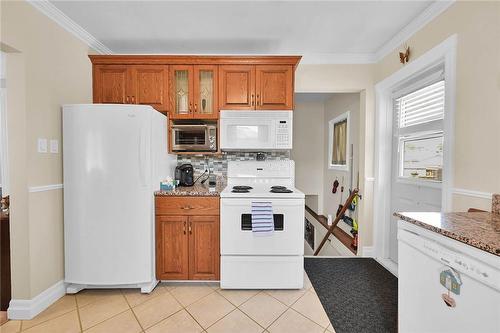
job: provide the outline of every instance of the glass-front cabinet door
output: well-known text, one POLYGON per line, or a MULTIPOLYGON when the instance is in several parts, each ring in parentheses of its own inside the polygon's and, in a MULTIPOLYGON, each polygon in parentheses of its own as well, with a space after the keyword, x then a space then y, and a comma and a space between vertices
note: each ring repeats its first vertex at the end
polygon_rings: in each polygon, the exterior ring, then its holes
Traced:
POLYGON ((174 119, 193 118, 194 111, 193 104, 193 66, 187 65, 175 65, 171 67, 171 77, 170 81, 172 89, 171 90, 171 118, 174 119))
POLYGON ((194 117, 202 119, 216 119, 218 118, 217 83, 217 65, 194 65, 194 117))
POLYGON ((217 78, 218 71, 216 65, 170 65, 171 79, 170 78, 171 87, 171 119, 185 119, 189 118, 200 119, 218 119, 218 109, 217 78))

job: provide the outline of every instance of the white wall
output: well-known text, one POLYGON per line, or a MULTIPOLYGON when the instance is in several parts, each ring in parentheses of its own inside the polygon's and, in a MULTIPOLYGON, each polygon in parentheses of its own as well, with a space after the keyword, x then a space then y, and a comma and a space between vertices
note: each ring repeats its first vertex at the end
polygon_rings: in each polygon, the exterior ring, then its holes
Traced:
MULTIPOLYGON (((498 172, 500 165, 500 80, 500 1, 458 1, 407 40, 412 52, 410 63, 452 35, 457 34, 456 96, 454 146, 454 175, 453 188, 490 193, 500 193, 500 177, 498 172)), ((470 206, 487 210, 491 210, 491 198, 483 198, 456 192, 453 197, 453 211, 466 211, 470 206)), ((399 63, 398 49, 395 49, 374 66, 375 81, 378 82, 391 75, 403 66, 399 63)))
MULTIPOLYGON (((323 209, 324 215, 330 214, 335 218, 338 206, 346 200, 349 195, 348 189, 353 187, 350 183, 351 176, 349 171, 334 170, 328 168, 329 155, 329 121, 348 111, 350 112, 350 130, 348 134, 350 142, 353 146, 353 159, 352 166, 354 187, 356 187, 359 167, 359 125, 360 103, 360 93, 346 93, 344 94, 335 94, 325 102, 324 125, 324 153, 325 159, 323 165, 324 180, 323 187, 323 209), (333 194, 332 189, 333 183, 337 178, 340 184, 337 193, 333 194), (341 188, 342 182, 344 185, 344 192, 341 197, 341 188)), ((364 224, 364 221, 359 222, 364 224)))
POLYGON ((323 195, 322 191, 323 187, 324 137, 324 109, 325 107, 323 99, 310 99, 296 95, 293 124, 293 148, 291 152, 291 157, 295 162, 295 179, 296 187, 309 196, 312 196, 307 198, 314 201, 316 196, 317 203, 309 203, 317 207, 317 212, 322 213, 323 209, 323 195))
POLYGON ((62 190, 35 192, 28 191, 30 187, 62 184, 62 154, 37 153, 37 138, 62 140, 61 105, 68 103, 90 103, 92 94, 91 64, 88 58, 89 48, 86 44, 65 30, 25 1, 1 1, 1 30, 2 50, 7 51, 7 118, 9 153, 9 177, 11 201, 10 229, 11 237, 12 299, 30 299, 64 278, 63 243, 63 211, 62 190))

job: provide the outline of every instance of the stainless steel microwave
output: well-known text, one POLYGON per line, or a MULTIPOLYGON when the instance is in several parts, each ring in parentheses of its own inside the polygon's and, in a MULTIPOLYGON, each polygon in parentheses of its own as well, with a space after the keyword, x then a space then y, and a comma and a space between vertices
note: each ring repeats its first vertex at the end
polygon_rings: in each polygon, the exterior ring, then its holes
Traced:
POLYGON ((172 141, 172 151, 204 152, 212 152, 217 151, 217 126, 214 124, 174 124, 171 129, 172 141))

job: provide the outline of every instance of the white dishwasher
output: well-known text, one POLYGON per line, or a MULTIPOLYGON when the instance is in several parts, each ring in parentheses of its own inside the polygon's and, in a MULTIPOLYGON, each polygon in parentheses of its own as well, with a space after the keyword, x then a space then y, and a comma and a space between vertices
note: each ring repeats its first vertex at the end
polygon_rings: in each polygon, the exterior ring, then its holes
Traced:
POLYGON ((435 332, 453 332, 496 333, 500 332, 500 257, 489 253, 403 221, 398 221, 398 247, 399 252, 398 269, 398 320, 399 332, 405 333, 410 332, 420 333, 435 332))

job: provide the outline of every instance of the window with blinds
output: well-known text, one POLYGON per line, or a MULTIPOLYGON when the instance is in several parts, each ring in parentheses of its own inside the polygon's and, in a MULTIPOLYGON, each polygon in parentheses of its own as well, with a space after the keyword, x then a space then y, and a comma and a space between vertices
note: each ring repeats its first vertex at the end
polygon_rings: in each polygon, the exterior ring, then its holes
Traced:
POLYGON ((445 81, 441 80, 400 97, 395 100, 395 107, 397 111, 398 123, 399 129, 443 119, 444 117, 445 89, 445 81))
POLYGON ((429 181, 440 182, 442 178, 443 156, 443 124, 445 105, 445 82, 438 71, 436 74, 428 76, 411 86, 396 92, 394 102, 395 120, 394 129, 396 134, 394 139, 398 147, 399 165, 399 177, 419 181, 429 181))

